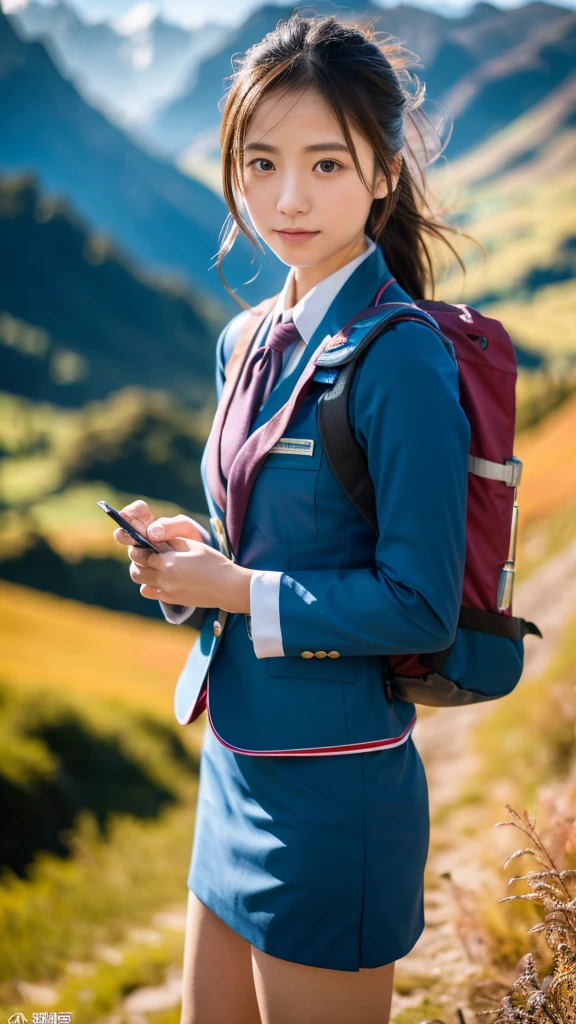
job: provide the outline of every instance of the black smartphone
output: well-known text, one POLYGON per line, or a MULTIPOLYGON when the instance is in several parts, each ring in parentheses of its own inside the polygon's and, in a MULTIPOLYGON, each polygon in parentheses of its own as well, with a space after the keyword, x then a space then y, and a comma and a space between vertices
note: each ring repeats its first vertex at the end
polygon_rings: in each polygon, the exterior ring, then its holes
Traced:
POLYGON ((121 527, 133 538, 137 546, 150 550, 156 553, 162 553, 148 540, 143 536, 116 510, 105 501, 97 501, 97 505, 101 508, 121 527))

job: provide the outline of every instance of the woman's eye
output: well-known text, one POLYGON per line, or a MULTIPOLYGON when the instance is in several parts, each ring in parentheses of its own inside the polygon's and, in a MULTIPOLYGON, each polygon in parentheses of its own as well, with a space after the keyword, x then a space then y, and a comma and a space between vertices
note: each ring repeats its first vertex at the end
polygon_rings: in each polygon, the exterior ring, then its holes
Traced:
MULTIPOLYGON (((271 165, 271 161, 270 161, 265 158, 256 158, 249 166, 255 165, 258 163, 266 163, 271 165)), ((256 168, 260 170, 266 170, 270 168, 268 168, 256 168)))
MULTIPOLYGON (((255 166, 258 164, 267 164, 267 167, 256 167, 256 170, 262 171, 264 172, 269 170, 273 165, 271 161, 265 158, 256 158, 247 166, 255 166)), ((323 159, 316 164, 315 167, 328 164, 333 168, 337 168, 341 166, 335 160, 327 159, 323 159)), ((323 170, 322 174, 329 173, 333 173, 332 169, 327 172, 323 170)))
POLYGON ((328 159, 325 159, 321 161, 315 166, 319 166, 321 164, 330 164, 334 166, 332 167, 338 167, 340 166, 336 161, 328 159))

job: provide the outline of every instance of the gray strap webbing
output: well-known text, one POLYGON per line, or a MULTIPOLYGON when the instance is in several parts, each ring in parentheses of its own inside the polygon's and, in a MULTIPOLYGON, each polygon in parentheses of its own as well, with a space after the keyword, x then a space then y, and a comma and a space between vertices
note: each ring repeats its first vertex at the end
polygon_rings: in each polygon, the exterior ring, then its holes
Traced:
POLYGON ((511 486, 517 487, 520 483, 522 468, 522 464, 519 460, 513 461, 509 461, 503 464, 494 462, 470 455, 469 456, 469 471, 486 478, 502 481, 511 486))

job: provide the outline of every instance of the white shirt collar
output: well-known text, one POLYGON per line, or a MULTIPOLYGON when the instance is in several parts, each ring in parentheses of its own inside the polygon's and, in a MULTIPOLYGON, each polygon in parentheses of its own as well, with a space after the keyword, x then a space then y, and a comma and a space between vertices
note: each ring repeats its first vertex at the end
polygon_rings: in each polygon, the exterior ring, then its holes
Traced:
POLYGON ((347 279, 362 262, 369 257, 376 247, 376 243, 365 234, 368 247, 362 254, 328 276, 313 287, 290 309, 284 309, 285 298, 289 292, 294 271, 291 267, 282 290, 278 296, 274 308, 271 323, 271 329, 281 318, 283 322, 292 319, 305 343, 309 342, 325 315, 330 305, 347 279))

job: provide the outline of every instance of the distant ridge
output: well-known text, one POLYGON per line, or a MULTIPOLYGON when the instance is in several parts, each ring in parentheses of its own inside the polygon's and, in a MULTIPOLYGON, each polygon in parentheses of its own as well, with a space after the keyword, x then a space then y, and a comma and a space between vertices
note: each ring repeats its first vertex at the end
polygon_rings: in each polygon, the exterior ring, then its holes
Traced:
MULTIPOLYGON (((171 273, 220 302, 224 308, 236 312, 241 308, 227 295, 214 264, 221 231, 229 212, 221 199, 210 189, 140 149, 102 115, 87 105, 69 82, 61 77, 41 42, 25 43, 19 37, 0 11, 0 47, 4 70, 0 80, 0 172, 36 171, 42 191, 66 198, 93 229, 106 233, 149 270, 171 273)), ((275 255, 262 260, 262 269, 255 283, 244 284, 257 273, 259 262, 251 264, 254 252, 247 240, 240 236, 223 266, 230 287, 237 289, 244 300, 255 304, 263 294, 277 290, 284 275, 275 255)))
MULTIPOLYGON (((456 124, 454 134, 445 151, 450 158, 459 155, 497 127, 519 115, 544 94, 545 87, 541 64, 559 64, 555 71, 551 67, 549 87, 556 85, 567 72, 559 38, 570 23, 570 12, 564 7, 536 1, 507 11, 487 3, 478 3, 463 17, 446 17, 436 12, 405 4, 384 9, 371 3, 353 3, 340 13, 343 18, 373 22, 376 31, 393 34, 423 62, 411 68, 425 83, 429 99, 467 110, 467 116, 456 124), (519 69, 512 58, 523 48, 531 57, 535 77, 516 79, 519 69), (507 97, 501 108, 487 89, 490 82, 507 97), (551 38, 557 42, 554 54, 545 52, 551 38)), ((226 79, 231 73, 231 55, 240 55, 301 5, 279 6, 267 4, 256 9, 231 35, 220 49, 202 60, 189 87, 179 97, 157 112, 145 130, 149 138, 172 159, 183 153, 206 159, 215 159, 218 152, 219 102, 228 87, 226 79)), ((313 7, 317 14, 334 13, 334 5, 320 1, 313 7)), ((564 49, 574 67, 574 45, 571 37, 564 49)), ((304 12, 309 14, 310 8, 304 4, 304 12)))

